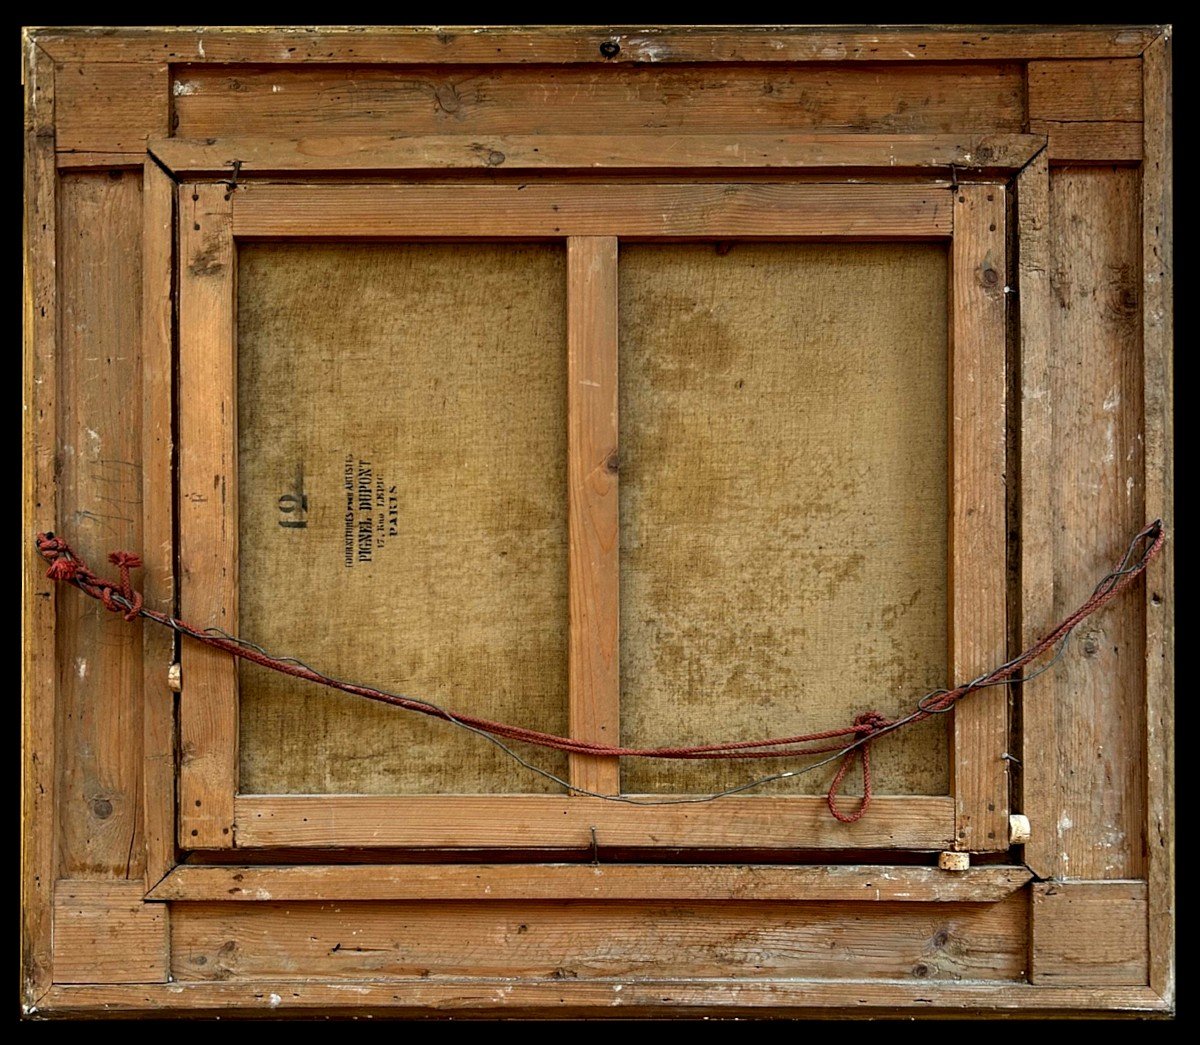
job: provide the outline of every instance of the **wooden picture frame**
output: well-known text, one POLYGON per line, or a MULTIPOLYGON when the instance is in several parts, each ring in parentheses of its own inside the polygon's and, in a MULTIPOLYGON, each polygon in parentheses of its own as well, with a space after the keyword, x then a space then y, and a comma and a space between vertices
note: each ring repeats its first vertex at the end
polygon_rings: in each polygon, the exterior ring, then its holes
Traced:
MULTIPOLYGON (((1106 27, 599 29, 388 30, 36 30, 26 33, 25 531, 63 533, 96 569, 115 546, 139 551, 147 607, 235 630, 236 499, 206 496, 234 477, 235 248, 239 237, 505 237, 559 238, 568 245, 568 367, 599 387, 568 398, 572 735, 599 737, 615 729, 615 486, 585 482, 619 440, 603 404, 615 397, 613 307, 619 240, 705 237, 926 238, 946 242, 950 259, 950 515, 952 630, 950 675, 960 682, 1030 644, 1086 594, 1148 518, 1172 527, 1170 28, 1106 27), (666 192, 679 207, 667 223, 652 204, 666 192)), ((850 826, 833 822, 822 798, 735 798, 732 811, 621 807, 580 796, 413 797, 365 796, 238 795, 236 674, 225 656, 186 644, 152 623, 133 627, 50 579, 32 551, 24 568, 23 999, 26 1015, 457 1016, 1169 1015, 1174 1011, 1173 596, 1169 544, 1145 581, 1102 615, 1055 671, 1001 699, 966 700, 953 716, 953 789, 945 796, 877 796, 868 817, 850 826)), ((571 783, 603 793, 615 784, 610 760, 572 758, 571 783)))

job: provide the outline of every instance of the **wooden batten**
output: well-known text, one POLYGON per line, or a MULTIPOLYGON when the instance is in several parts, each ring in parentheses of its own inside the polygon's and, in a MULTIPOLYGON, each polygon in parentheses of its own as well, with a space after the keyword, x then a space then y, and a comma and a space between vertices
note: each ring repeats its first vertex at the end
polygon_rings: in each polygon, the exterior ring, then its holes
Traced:
MULTIPOLYGON (((955 196, 951 321, 950 532, 949 554, 951 679, 968 682, 1006 659, 1006 557, 1005 482, 1006 460, 1005 381, 1006 300, 1005 193, 1003 186, 961 186, 955 196)), ((1008 763, 1003 757, 1008 740, 1007 692, 1003 687, 973 693, 954 707, 954 791, 957 808, 956 849, 982 851, 1005 849, 1008 844, 1008 763)))
POLYGON ((502 971, 518 980, 639 980, 651 965, 659 976, 679 980, 731 975, 735 978, 830 979, 845 976, 848 965, 857 981, 921 981, 932 991, 940 983, 964 980, 1016 983, 1026 970, 1024 897, 1014 895, 990 904, 761 903, 738 900, 722 901, 720 918, 713 918, 712 904, 685 901, 561 902, 375 902, 223 904, 192 903, 171 905, 172 977, 186 981, 376 978, 394 980, 493 977, 502 971), (833 951, 823 941, 834 931, 840 943, 833 951))
POLYGON ((169 964, 168 913, 165 906, 143 902, 144 887, 140 881, 60 880, 55 888, 54 979, 57 984, 122 984, 167 982, 169 964))
POLYGON ((476 900, 485 902, 525 900, 662 901, 721 901, 733 896, 746 901, 822 902, 831 901, 926 903, 960 901, 975 903, 997 902, 1019 890, 1032 878, 1022 867, 982 866, 951 876, 923 866, 831 866, 529 865, 371 865, 178 867, 147 896, 147 900, 180 903, 236 901, 257 902, 335 901, 351 896, 359 900, 476 900))
MULTIPOLYGON (((1051 332, 1050 177, 1048 157, 1043 151, 1017 178, 1019 347, 1020 399, 1020 461, 1047 460, 1053 452, 1053 400, 1051 396, 1051 332)), ((1022 536, 1020 565, 1019 645, 1025 648, 1039 640, 1054 620, 1055 598, 1052 517, 1052 474, 1046 469, 1022 466, 1020 476, 1019 518, 1022 536)), ((1044 757, 1044 751, 1056 749, 1057 714, 1052 698, 1034 681, 1021 687, 1022 759, 1022 809, 1039 825, 1055 824, 1057 820, 1054 797, 1057 784, 1053 761, 1044 757)), ((1055 867, 1056 830, 1043 830, 1025 846, 1024 858, 1038 876, 1049 877, 1055 867)))
POLYGON ((241 237, 339 237, 344 238, 429 237, 545 238, 578 236, 752 238, 945 238, 953 228, 949 193, 921 186, 779 184, 733 185, 576 185, 354 186, 250 184, 239 189, 233 200, 233 235, 241 237))
POLYGON ((1135 986, 1148 984, 1147 890, 1144 882, 1107 881, 1103 882, 1057 882, 1035 883, 1032 888, 1032 984, 1135 986))
POLYGON ((1021 169, 1044 143, 1039 134, 851 134, 730 134, 614 135, 607 134, 445 135, 314 137, 292 140, 266 140, 258 138, 191 139, 167 138, 149 142, 148 149, 162 164, 183 177, 227 177, 236 162, 240 176, 283 175, 301 171, 370 174, 430 170, 629 171, 662 170, 665 162, 677 169, 721 170, 870 171, 875 177, 898 174, 961 171, 988 175, 1021 169))
POLYGON ((630 806, 587 797, 521 796, 519 804, 505 797, 418 795, 402 799, 403 816, 397 816, 398 800, 393 796, 239 796, 236 801, 237 846, 255 848, 296 846, 512 848, 518 841, 522 846, 586 850, 596 847, 739 847, 773 849, 807 847, 826 849, 863 848, 937 850, 948 848, 953 836, 953 799, 927 796, 876 796, 870 815, 849 826, 832 819, 823 796, 728 798, 719 803, 630 806))
MULTIPOLYGON (((142 451, 143 557, 142 590, 148 608, 174 615, 176 598, 174 512, 174 297, 175 183, 155 162, 146 160, 143 176, 143 246, 142 451)), ((175 865, 175 692, 180 691, 175 635, 149 620, 143 626, 143 808, 147 888, 161 879, 175 865)))
MULTIPOLYGON (((571 737, 612 746, 620 743, 618 422, 617 417, 617 241, 615 237, 573 237, 568 240, 568 510, 570 569, 570 630, 569 689, 571 737)), ((620 760, 573 754, 570 759, 571 784, 602 795, 620 792, 620 760)))
MULTIPOLYGON (((180 615, 200 627, 212 626, 237 633, 237 578, 229 563, 237 561, 235 342, 234 320, 235 262, 230 226, 230 194, 224 185, 185 185, 178 187, 179 243, 179 464, 180 558, 184 568, 180 580, 180 615)), ((233 796, 237 786, 238 717, 236 664, 228 655, 195 643, 183 642, 181 666, 189 685, 180 698, 180 751, 178 841, 182 848, 227 848, 233 845, 233 796)))
POLYGON ((106 169, 141 166, 145 158, 145 141, 169 134, 169 105, 168 66, 161 63, 108 63, 82 61, 64 63, 60 68, 59 81, 61 85, 60 116, 56 128, 57 161, 60 167, 106 169))

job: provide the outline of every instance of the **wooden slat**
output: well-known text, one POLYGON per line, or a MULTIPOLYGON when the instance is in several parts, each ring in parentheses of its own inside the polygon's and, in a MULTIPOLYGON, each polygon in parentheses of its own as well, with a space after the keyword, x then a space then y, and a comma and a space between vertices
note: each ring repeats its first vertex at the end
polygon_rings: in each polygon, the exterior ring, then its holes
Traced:
POLYGON ((182 175, 227 177, 237 161, 242 176, 307 171, 327 171, 383 173, 420 169, 626 170, 675 168, 828 170, 882 168, 894 173, 955 168, 989 173, 1021 168, 1043 144, 1038 134, 760 134, 534 134, 473 135, 459 134, 398 137, 362 136, 321 136, 288 141, 255 137, 214 139, 169 138, 150 142, 148 148, 165 166, 182 175))
MULTIPOLYGON (((200 627, 215 626, 236 633, 237 581, 230 564, 237 563, 235 353, 234 311, 235 291, 234 255, 228 194, 223 186, 181 186, 179 190, 179 417, 180 605, 182 617, 200 627)), ((181 655, 183 686, 180 702, 179 844, 188 848, 222 848, 232 846, 233 798, 237 783, 237 674, 232 657, 206 647, 184 642, 181 655)))
POLYGON ((911 1014, 1016 1014, 1025 1009, 1044 1015, 1105 1014, 1164 1015, 1170 1008, 1147 988, 1042 988, 1013 984, 940 984, 934 997, 928 988, 909 984, 708 980, 700 984, 648 979, 623 983, 588 982, 516 983, 503 979, 462 981, 381 983, 368 980, 319 985, 287 979, 253 983, 182 983, 162 987, 58 987, 49 993, 40 1010, 44 1015, 151 1015, 161 1010, 202 1015, 225 1009, 269 1017, 286 1015, 427 1016, 432 1012, 458 1017, 473 1015, 597 1018, 694 1015, 698 1017, 894 1015, 896 1008, 911 1014))
POLYGON ((1028 107, 1030 120, 1083 121, 1115 121, 1138 122, 1142 120, 1142 64, 1139 58, 1081 61, 1035 61, 1028 64, 1028 107))
POLYGON ((163 64, 104 63, 90 60, 63 64, 59 72, 60 93, 57 126, 57 149, 60 154, 111 155, 119 162, 129 154, 144 154, 147 137, 163 137, 169 133, 168 114, 170 101, 167 66, 163 64))
POLYGON ((867 817, 849 826, 832 819, 824 798, 728 798, 714 802, 651 806, 614 803, 592 798, 452 796, 375 797, 357 796, 239 796, 236 805, 238 847, 302 846, 592 849, 594 828, 597 847, 751 847, 769 849, 881 848, 935 850, 947 848, 953 837, 953 799, 937 797, 876 797, 867 817))
POLYGON ((396 1017, 465 1016, 601 1018, 651 1016, 734 1017, 863 1016, 995 1014, 1014 1017, 1030 1011, 1043 1015, 1169 1015, 1171 1006, 1148 988, 1038 987, 1015 983, 938 983, 935 990, 925 983, 914 983, 711 979, 700 982, 629 978, 620 982, 555 980, 523 982, 501 977, 464 980, 349 980, 327 983, 284 978, 251 982, 188 982, 146 987, 55 987, 38 1009, 42 1015, 159 1015, 164 1012, 202 1016, 233 1012, 276 1018, 287 1015, 376 1016, 396 1017))
POLYGON ((301 67, 176 66, 172 86, 176 136, 190 138, 218 138, 230 135, 299 138, 330 135, 551 134, 599 130, 610 135, 803 131, 974 132, 980 130, 979 112, 987 111, 987 131, 1021 132, 1026 121, 1024 69, 1016 63, 973 63, 910 66, 885 77, 869 66, 732 66, 721 69, 569 66, 561 68, 427 65, 398 70, 373 66, 301 67))
MULTIPOLYGON (((955 225, 952 255, 951 364, 951 499, 949 583, 952 612, 950 631, 951 676, 956 682, 969 681, 1005 660, 1006 637, 1005 348, 1006 324, 1005 189, 1000 185, 961 186, 955 197, 955 225)), ((955 707, 953 729, 953 787, 956 803, 956 848, 975 851, 1004 850, 1008 844, 1008 762, 1002 758, 1008 742, 1007 690, 993 688, 972 694, 955 707)))
POLYGON ((144 149, 138 151, 116 152, 58 152, 56 159, 57 167, 61 170, 140 170, 145 162, 146 154, 144 149))
MULTIPOLYGON (((114 550, 140 551, 142 544, 140 423, 141 401, 141 172, 61 174, 58 209, 58 297, 60 312, 59 527, 77 552, 101 575, 114 576, 106 557, 114 550)), ((78 591, 59 589, 56 637, 59 662, 59 741, 71 755, 59 768, 58 824, 60 849, 57 874, 72 878, 99 876, 141 878, 143 871, 140 740, 142 727, 142 631, 78 591)))
POLYGON ((1150 985, 1172 1003, 1175 996, 1174 883, 1175 829, 1174 802, 1174 641, 1173 520, 1173 193, 1171 36, 1164 32, 1143 55, 1146 112, 1144 162, 1142 174, 1142 322, 1144 382, 1145 464, 1145 515, 1163 520, 1168 534, 1168 543, 1146 586, 1146 719, 1150 985))
MULTIPOLYGON (((1143 442, 1141 187, 1137 170, 1121 168, 1074 167, 1051 169, 1051 315, 1050 396, 1054 411, 1050 530, 1053 535, 1054 621, 1069 613, 1120 560, 1132 536, 1145 524, 1143 442)), ((1055 838, 1055 862, 1045 870, 1056 878, 1139 879, 1146 877, 1145 674, 1145 585, 1141 580, 1133 590, 1082 624, 1075 632, 1064 657, 1051 671, 1026 686, 1026 700, 1046 701, 1056 714, 1056 777, 1046 795, 1056 808, 1045 828, 1055 838)))
POLYGON ((167 982, 169 967, 168 914, 166 906, 142 902, 143 886, 141 882, 90 881, 61 880, 57 883, 55 893, 54 980, 61 984, 118 984, 167 982))
POLYGON ((664 977, 767 976, 866 980, 922 980, 929 986, 958 979, 1015 981, 1025 976, 1027 906, 1021 894, 993 904, 917 904, 888 907, 871 903, 763 903, 723 900, 718 919, 709 903, 508 901, 421 903, 185 904, 172 909, 172 975, 178 980, 313 978, 508 976, 520 979, 586 979, 643 976, 647 968, 664 977))
MULTIPOLYGON (((55 72, 52 60, 35 44, 26 42, 23 63, 25 98, 24 209, 23 386, 22 539, 28 543, 36 533, 56 530, 58 502, 56 475, 58 389, 56 360, 57 310, 56 251, 56 173, 54 163, 55 72)), ((45 563, 26 542, 22 549, 22 814, 21 837, 22 1002, 28 1007, 51 985, 51 899, 55 870, 56 733, 56 585, 45 577, 45 563)))
POLYGON ((350 186, 262 184, 240 188, 233 199, 233 233, 238 236, 309 236, 382 237, 479 236, 534 238, 603 235, 630 237, 804 237, 873 239, 942 237, 951 234, 952 208, 949 192, 920 186, 747 184, 743 185, 577 185, 350 186))
POLYGON ((1032 120, 1029 128, 1034 134, 1047 136, 1050 160, 1057 164, 1082 163, 1134 163, 1142 158, 1143 127, 1141 123, 1125 122, 1067 122, 1043 120, 1032 120))
MULTIPOLYGON (((1054 623, 1054 588, 1052 510, 1053 470, 1043 465, 1052 458, 1054 404, 1051 397, 1050 236, 1049 165, 1047 153, 1042 153, 1017 178, 1019 347, 1020 403, 1020 489, 1019 493, 1020 569, 1019 643, 1022 649, 1032 646, 1054 623)), ((1045 689, 1034 682, 1021 688, 1021 811, 1031 819, 1031 841, 1024 846, 1024 861, 1041 877, 1053 874, 1056 843, 1054 790, 1057 778, 1056 710, 1045 689)))
MULTIPOLYGON (((147 608, 170 614, 175 612, 173 470, 173 256, 175 183, 154 161, 146 160, 143 175, 142 265, 143 279, 142 410, 140 419, 142 443, 142 590, 147 608)), ((142 644, 143 719, 142 732, 144 833, 147 888, 161 879, 175 863, 174 800, 174 696, 167 684, 167 670, 176 657, 173 633, 151 622, 144 623, 142 644)))
POLYGON ((170 31, 123 29, 38 32, 37 40, 58 61, 237 63, 392 63, 465 62, 502 64, 744 62, 799 62, 884 61, 905 63, 1053 58, 1137 57, 1155 36, 1155 29, 1144 26, 1085 26, 961 29, 868 27, 847 29, 795 26, 695 28, 560 27, 525 29, 462 26, 450 28, 415 27, 306 30, 182 28, 170 31), (621 50, 610 58, 599 51, 601 43, 616 43, 621 50))
MULTIPOLYGON (((571 237, 567 243, 568 273, 568 493, 570 642, 569 649, 569 719, 571 736, 579 740, 616 745, 620 743, 619 606, 619 541, 617 377, 617 241, 615 237, 571 237)), ((620 789, 619 759, 570 755, 570 783, 593 793, 616 794, 620 789)))
POLYGON ((273 901, 492 900, 699 901, 738 901, 997 902, 1024 886, 1032 876, 1025 867, 981 866, 960 874, 948 874, 932 866, 738 866, 514 864, 484 865, 367 865, 351 865, 178 867, 147 896, 150 900, 177 902, 273 901))
POLYGON ((1147 891, 1145 882, 1108 881, 1103 882, 1036 882, 1032 888, 1031 982, 1038 984, 1137 986, 1148 983, 1147 891))

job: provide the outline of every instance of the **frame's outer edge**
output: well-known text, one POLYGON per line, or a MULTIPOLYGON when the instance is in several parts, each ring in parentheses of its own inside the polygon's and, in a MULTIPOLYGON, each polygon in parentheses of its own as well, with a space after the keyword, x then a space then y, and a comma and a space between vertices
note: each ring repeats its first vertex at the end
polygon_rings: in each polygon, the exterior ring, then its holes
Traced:
POLYGON ((54 583, 45 578, 45 564, 30 546, 34 534, 57 527, 57 285, 56 268, 55 67, 49 56, 28 36, 24 39, 25 115, 25 148, 23 402, 22 600, 24 633, 22 643, 22 690, 23 696, 21 869, 22 891, 22 1001, 28 1009, 51 985, 52 906, 57 844, 56 819, 56 597, 54 583))
POLYGON ((1160 517, 1166 526, 1167 542, 1159 565, 1146 584, 1146 675, 1147 843, 1149 854, 1150 985, 1173 1006, 1175 989, 1174 944, 1174 687, 1173 468, 1173 189, 1171 31, 1168 27, 1149 47, 1143 56, 1145 137, 1142 179, 1143 241, 1143 333, 1145 460, 1145 503, 1148 518, 1160 517))
POLYGON ((467 981, 409 981, 404 983, 349 980, 318 984, 300 980, 170 984, 138 986, 56 987, 45 1000, 45 1011, 52 1015, 153 1015, 169 1006, 180 1012, 199 1015, 231 1012, 269 1017, 335 1015, 451 1018, 457 1016, 597 1018, 656 1016, 772 1017, 938 1015, 973 1016, 1039 1014, 1072 1016, 1080 1013, 1153 1015, 1165 1012, 1163 1001, 1148 988, 1038 987, 1020 983, 991 985, 952 982, 910 984, 804 980, 748 980, 597 982, 578 980, 536 982, 505 979, 475 979, 467 981))
MULTIPOLYGON (((199 999, 198 1009, 269 1005, 256 985, 219 985, 215 993, 194 985, 166 988, 81 986, 49 988, 48 952, 50 924, 49 890, 54 874, 55 833, 53 829, 54 729, 41 731, 33 744, 30 739, 37 723, 54 722, 54 592, 43 580, 37 562, 23 571, 26 632, 23 661, 25 702, 23 762, 24 779, 23 890, 23 950, 27 1011, 33 1012, 37 997, 43 998, 44 1012, 93 1012, 109 1006, 153 1012, 176 1002, 179 1008, 188 1008, 183 996, 199 999), (45 648, 29 638, 49 634, 49 689, 45 689, 45 648), (31 885, 30 867, 49 868, 49 876, 31 885)), ((54 523, 56 502, 52 467, 56 442, 55 354, 56 346, 56 292, 54 270, 56 177, 54 167, 53 85, 54 63, 49 54, 95 60, 89 46, 116 48, 109 60, 136 62, 149 58, 119 50, 129 42, 116 37, 88 37, 82 34, 50 36, 39 34, 26 43, 27 104, 26 183, 30 188, 26 200, 26 420, 25 485, 33 487, 33 497, 27 496, 23 513, 28 523, 30 503, 41 493, 32 526, 43 530, 54 523), (31 377, 30 361, 44 368, 40 381, 31 377), (30 221, 31 213, 45 216, 37 233, 38 220, 30 221), (77 42, 85 51, 67 53, 77 42), (32 418, 31 402, 38 405, 37 418, 32 418), (44 154, 49 139, 49 166, 44 154)), ((1172 770, 1173 620, 1172 548, 1169 544, 1161 564, 1166 573, 1163 585, 1147 585, 1146 639, 1147 675, 1147 836, 1149 848, 1150 981, 1153 991, 1130 989, 1086 990, 1059 988, 1054 993, 1036 988, 1014 987, 1011 991, 983 993, 939 984, 938 989, 951 997, 947 1007, 1058 1008, 1051 998, 1062 1002, 1062 1010, 1083 1009, 1099 1012, 1108 1006, 1126 1011, 1163 1011, 1173 1003, 1173 811, 1172 770)), ((1147 114, 1142 188, 1144 285, 1143 310, 1146 445, 1145 470, 1147 512, 1172 523, 1171 430, 1171 288, 1170 29, 1141 44, 1125 40, 1114 53, 1132 55, 1145 46, 1144 83, 1147 114), (1165 117, 1157 124, 1153 117, 1159 112, 1165 117)), ((301 1010, 344 1011, 335 988, 313 985, 297 1008, 301 1010)), ((1048 47, 1062 34, 1030 34, 1030 58, 1079 57, 1076 51, 1035 51, 1039 39, 1049 36, 1048 47)), ((817 989, 812 999, 792 1003, 793 1012, 804 1012, 808 1005, 830 1006, 837 990, 817 989)), ((364 1011, 378 1002, 382 1012, 396 1002, 386 1002, 387 987, 381 987, 375 1002, 364 993, 364 1011)), ((673 988, 672 1011, 696 985, 673 988)), ((424 1006, 444 1007, 431 998, 415 1004, 414 1012, 430 1011, 424 1006)), ((221 41, 235 51, 239 41, 230 33, 221 41)), ((756 985, 760 994, 772 993, 780 984, 756 985)), ((737 53, 718 60, 748 60, 737 53)), ((187 36, 202 41, 205 31, 187 36)), ((237 57, 227 56, 215 60, 238 61, 237 57)), ((573 985, 564 985, 564 993, 571 993, 573 985)), ((765 998, 751 1004, 770 1005, 765 998)), ((588 993, 583 986, 575 997, 588 993)), ((628 51, 620 60, 633 59, 628 51)), ((937 60, 921 53, 916 57, 937 60)))
POLYGON ((57 61, 212 63, 245 63, 550 64, 658 64, 667 63, 891 61, 900 63, 1067 58, 1137 57, 1154 36, 1154 30, 1143 26, 990 27, 970 29, 934 26, 832 29, 820 26, 650 27, 617 26, 537 27, 339 27, 320 31, 234 28, 189 27, 165 33, 103 30, 46 31, 40 40, 57 61))

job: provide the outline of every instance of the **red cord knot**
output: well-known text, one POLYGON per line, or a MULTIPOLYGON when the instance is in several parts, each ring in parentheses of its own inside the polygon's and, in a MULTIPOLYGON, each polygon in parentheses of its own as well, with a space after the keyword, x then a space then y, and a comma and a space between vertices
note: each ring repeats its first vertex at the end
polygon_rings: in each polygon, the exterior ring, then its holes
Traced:
POLYGON ((114 551, 108 555, 108 561, 122 569, 140 569, 143 564, 141 558, 137 554, 121 551, 114 551))
POLYGON ((856 822, 864 816, 870 805, 872 797, 872 782, 870 762, 870 745, 872 736, 893 723, 880 713, 874 710, 861 713, 854 719, 853 728, 859 736, 856 746, 844 755, 827 794, 827 802, 831 813, 838 821, 848 824, 856 822), (863 776, 863 794, 858 810, 849 814, 841 812, 837 806, 837 795, 844 778, 856 759, 861 760, 863 776))
POLYGON ((72 582, 78 574, 78 566, 74 561, 66 557, 60 556, 52 561, 46 573, 47 577, 56 581, 72 582))
MULTIPOLYGON (((108 555, 108 561, 118 567, 120 576, 120 587, 121 593, 128 604, 128 610, 124 615, 124 620, 132 622, 138 615, 142 607, 143 599, 140 593, 134 591, 130 579, 130 570, 141 568, 143 564, 141 558, 136 554, 123 551, 114 551, 108 555)), ((105 604, 110 610, 116 608, 105 599, 105 604)))
POLYGON ((889 720, 879 712, 871 710, 860 714, 854 719, 853 725, 857 733, 868 735, 877 732, 891 724, 889 720))

